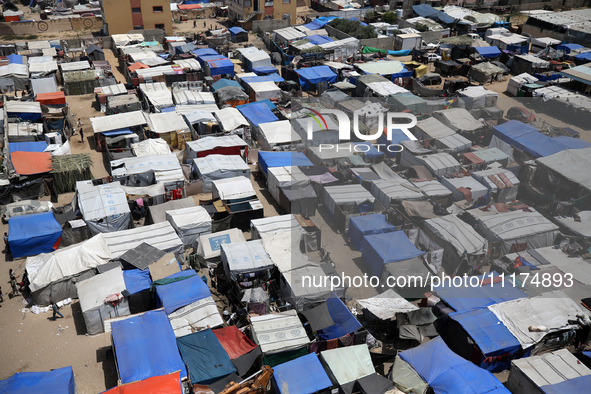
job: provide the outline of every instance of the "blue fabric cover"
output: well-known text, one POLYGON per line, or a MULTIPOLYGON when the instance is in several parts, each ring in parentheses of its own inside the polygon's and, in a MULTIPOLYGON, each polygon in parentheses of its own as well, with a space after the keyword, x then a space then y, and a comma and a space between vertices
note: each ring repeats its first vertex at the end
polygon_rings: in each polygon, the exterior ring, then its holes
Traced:
POLYGON ((232 36, 234 36, 240 33, 248 33, 247 31, 242 28, 238 26, 235 26, 228 29, 230 32, 232 36))
POLYGON ((587 61, 587 62, 591 61, 591 51, 587 52, 584 52, 579 54, 575 56, 575 59, 579 61, 587 61))
POLYGON ((345 304, 337 297, 335 293, 332 293, 330 297, 326 301, 326 305, 330 316, 335 323, 336 324, 318 331, 319 339, 324 341, 339 338, 345 335, 355 332, 362 327, 362 326, 352 313, 349 310, 345 304))
POLYGON ((418 250, 412 242, 411 242, 403 231, 396 231, 387 233, 368 235, 364 235, 362 250, 362 258, 368 270, 370 275, 380 277, 383 269, 383 266, 388 263, 410 259, 426 253, 418 250))
POLYGON ((298 73, 301 86, 302 86, 303 90, 307 91, 312 89, 312 85, 315 85, 321 82, 333 83, 337 81, 337 75, 327 66, 314 66, 316 67, 304 68, 295 71, 298 73))
POLYGON ((210 55, 220 55, 214 49, 208 48, 201 48, 203 49, 198 49, 191 51, 196 57, 200 57, 210 55))
POLYGON ((213 91, 215 91, 225 87, 237 87, 243 90, 245 89, 235 80, 223 79, 221 79, 216 82, 213 83, 211 87, 213 91))
POLYGON ((150 278, 149 270, 131 269, 133 270, 124 270, 123 275, 127 291, 131 294, 135 294, 150 288, 152 282, 150 278))
POLYGON ((132 132, 130 128, 122 128, 124 129, 120 129, 107 131, 100 133, 107 137, 113 137, 121 135, 132 134, 132 132))
POLYGON ((484 58, 492 58, 501 56, 501 52, 498 47, 494 46, 489 46, 487 47, 474 47, 475 50, 484 58))
POLYGON ((521 345, 502 322, 498 319, 496 315, 487 308, 478 308, 449 314, 449 318, 457 321, 478 346, 484 356, 479 366, 491 372, 498 372, 509 368, 511 362, 510 358, 505 358, 504 361, 492 362, 485 358, 500 356, 508 354, 513 355, 521 350, 521 345))
POLYGON ((557 46, 556 45, 556 50, 563 50, 567 55, 572 50, 583 48, 583 46, 579 44, 569 43, 564 43, 566 44, 561 44, 557 46))
POLYGON ((439 11, 432 7, 431 5, 427 4, 419 4, 417 5, 412 5, 412 8, 414 12, 418 15, 422 17, 429 17, 434 15, 438 13, 439 11))
POLYGON ((113 344, 120 378, 123 384, 139 381, 154 376, 166 375, 180 370, 181 379, 187 377, 186 369, 178 350, 173 329, 164 311, 156 310, 132 316, 120 321, 115 321, 111 324, 113 344))
POLYGON ((0 393, 5 394, 23 394, 27 393, 44 394, 76 394, 76 386, 72 367, 69 366, 45 372, 19 372, 4 380, 0 380, 0 393))
POLYGON ((226 58, 221 59, 213 60, 207 62, 209 66, 211 76, 219 75, 224 74, 228 74, 234 77, 234 65, 230 59, 226 58))
POLYGON ((311 35, 306 38, 312 43, 316 45, 319 45, 327 43, 334 42, 334 40, 329 37, 321 35, 315 34, 316 35, 311 35))
POLYGON ((182 358, 186 365, 189 372, 189 376, 192 383, 207 383, 236 371, 236 369, 232 363, 230 358, 217 338, 209 328, 205 330, 177 338, 177 344, 182 358))
POLYGON ((47 143, 44 141, 37 141, 33 142, 13 142, 9 143, 9 153, 20 151, 25 152, 43 152, 47 147, 47 143))
POLYGON ((591 385, 591 375, 585 375, 587 376, 582 376, 562 382, 556 384, 543 386, 541 388, 544 394, 555 394, 578 393, 582 393, 589 392, 591 385))
POLYGON ((184 270, 171 275, 166 278, 179 278, 193 275, 192 277, 164 285, 160 285, 156 286, 156 291, 159 301, 164 308, 167 315, 184 306, 189 305, 195 302, 211 295, 210 291, 207 285, 194 270, 184 270))
POLYGON ((19 257, 30 256, 55 251, 54 246, 61 237, 62 233, 62 228, 56 220, 52 211, 34 214, 10 217, 9 224, 8 239, 11 251, 13 257, 19 257))
POLYGON ((273 377, 273 382, 276 389, 275 392, 282 394, 307 394, 314 393, 332 386, 331 381, 324 369, 316 353, 311 353, 306 355, 273 367, 274 372, 273 377))
POLYGON ((313 163, 307 158, 303 152, 259 151, 258 154, 258 159, 262 170, 267 173, 269 167, 282 167, 297 166, 308 167, 313 166, 313 163))
POLYGON ((256 102, 243 106, 239 106, 237 107, 244 117, 256 127, 261 123, 275 122, 279 119, 273 114, 267 105, 261 102, 256 102))
POLYGON ((13 53, 13 54, 8 55, 7 57, 9 61, 9 63, 21 64, 25 64, 23 62, 23 56, 16 54, 13 53))
POLYGON ((276 73, 268 74, 269 75, 245 77, 241 79, 246 83, 267 82, 267 81, 276 82, 283 82, 284 80, 280 75, 276 73))
POLYGON ((255 106, 261 104, 261 103, 266 105, 270 110, 272 110, 276 109, 276 105, 268 99, 263 99, 265 100, 262 100, 250 103, 244 104, 235 107, 238 109, 246 108, 251 106, 255 106))
POLYGON ((440 337, 438 337, 413 349, 400 352, 400 357, 412 366, 425 382, 434 390, 435 394, 511 394, 492 373, 482 369, 451 351, 440 337))
POLYGON ((270 75, 277 74, 278 77, 282 79, 273 81, 277 82, 281 82, 285 80, 278 75, 278 69, 272 66, 262 66, 264 67, 253 68, 252 71, 254 72, 258 75, 265 76, 270 75))
POLYGON ((351 218, 349 224, 349 237, 355 250, 362 251, 363 237, 366 235, 376 234, 392 232, 396 231, 396 226, 387 222, 386 220, 386 216, 382 214, 372 214, 370 215, 357 216, 351 218))
MULTIPOLYGON (((395 81, 395 79, 400 78, 411 78, 413 75, 413 71, 403 67, 403 70, 397 73, 392 74, 390 79, 392 80, 390 81, 395 81)), ((401 56, 406 56, 404 55, 398 55, 401 56)))

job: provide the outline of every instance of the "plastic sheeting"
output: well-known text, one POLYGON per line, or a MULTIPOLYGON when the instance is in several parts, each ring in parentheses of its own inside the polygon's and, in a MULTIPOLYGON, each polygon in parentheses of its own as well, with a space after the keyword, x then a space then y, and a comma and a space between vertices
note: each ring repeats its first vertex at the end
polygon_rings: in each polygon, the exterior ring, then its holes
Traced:
POLYGON ((272 152, 258 151, 258 158, 259 164, 265 175, 270 167, 288 167, 292 166, 305 167, 310 167, 314 164, 307 158, 303 152, 272 152))
POLYGON ((221 254, 221 245, 237 242, 247 242, 242 232, 238 229, 234 228, 229 230, 223 231, 201 236, 198 243, 197 254, 206 261, 214 260, 219 258, 221 254))
POLYGON ((165 279, 186 278, 170 283, 156 286, 156 293, 167 314, 170 314, 178 309, 201 299, 211 296, 208 286, 194 270, 185 270, 169 276, 165 279))
POLYGON ((17 151, 10 154, 12 164, 17 174, 22 175, 31 175, 47 173, 51 171, 52 167, 52 155, 48 152, 27 152, 17 151))
POLYGON ((306 332, 295 310, 291 310, 285 312, 251 317, 251 329, 254 340, 260 347, 264 355, 285 351, 299 349, 307 346, 309 342, 306 332))
POLYGON ((185 247, 192 246, 201 235, 211 233, 212 229, 212 221, 210 215, 204 207, 198 206, 190 207, 167 211, 166 214, 167 221, 172 225, 183 242, 185 247))
POLYGON ((587 149, 566 150, 547 157, 541 158, 536 160, 537 163, 540 163, 551 170, 561 175, 572 182, 591 190, 591 172, 586 170, 591 167, 591 148, 585 148, 587 149))
POLYGON ((182 394, 179 371, 168 375, 155 376, 142 381, 125 385, 119 386, 104 392, 103 394, 142 394, 148 392, 152 394, 182 394))
POLYGON ((367 235, 392 232, 396 231, 396 227, 386 221, 386 216, 381 214, 372 214, 370 215, 366 215, 354 217, 351 218, 349 224, 349 237, 354 248, 360 251, 362 250, 364 236, 367 235))
POLYGON ((195 141, 191 141, 187 142, 187 158, 188 160, 207 156, 211 154, 236 155, 239 155, 242 148, 247 146, 246 142, 236 135, 227 135, 229 136, 215 137, 207 137, 201 138, 195 141))
POLYGON ((238 108, 244 117, 255 127, 262 123, 274 122, 278 120, 277 116, 274 115, 271 111, 268 106, 263 103, 257 103, 259 102, 242 107, 238 108))
POLYGON ((321 305, 312 309, 309 309, 303 312, 309 319, 313 330, 318 332, 318 336, 320 340, 329 340, 339 338, 355 332, 363 327, 357 320, 344 303, 333 292, 330 297, 321 305), (325 327, 324 325, 319 327, 314 324, 314 316, 329 316, 333 324, 325 327))
POLYGON ((13 394, 19 393, 58 394, 76 394, 77 390, 72 367, 69 366, 45 372, 18 372, 4 380, 0 380, 0 393, 13 394))
POLYGON ((147 124, 147 120, 142 111, 134 111, 130 112, 105 116, 90 118, 94 133, 102 133, 107 131, 118 130, 147 124))
POLYGON ((151 282, 149 270, 132 269, 123 271, 123 276, 125 283, 125 289, 132 295, 140 292, 146 290, 150 289, 151 282))
POLYGON ((212 194, 214 199, 219 198, 224 201, 233 200, 240 200, 252 198, 256 198, 256 192, 255 192, 250 179, 242 176, 223 179, 213 180, 212 194))
POLYGON ((395 319, 397 313, 402 313, 414 311, 419 309, 416 305, 412 304, 398 294, 393 289, 388 289, 383 293, 373 297, 365 299, 357 299, 356 302, 375 316, 380 319, 383 320, 395 319))
POLYGON ((10 246, 12 256, 16 258, 51 252, 57 249, 62 233, 62 228, 55 219, 53 212, 43 212, 34 214, 13 217, 9 219, 8 241, 10 246))
POLYGON ((173 330, 164 311, 156 310, 133 316, 120 321, 115 321, 111 323, 113 345, 120 378, 123 384, 135 382, 155 376, 164 375, 179 371, 182 379, 187 377, 186 369, 178 351, 173 330))
POLYGON ((461 394, 511 394, 493 374, 480 368, 451 351, 440 337, 412 349, 400 352, 401 359, 409 363, 436 394, 456 393, 461 394))
POLYGON ((332 83, 337 82, 337 75, 327 66, 314 66, 316 67, 305 68, 296 70, 299 76, 300 84, 305 91, 313 90, 314 86, 321 82, 332 83))
POLYGON ((336 381, 340 386, 352 382, 369 375, 375 373, 375 371, 367 345, 363 344, 329 350, 324 351, 320 353, 320 357, 328 367, 336 381))
POLYGON ((362 258, 371 276, 381 277, 383 266, 389 263, 410 259, 425 254, 414 246, 403 231, 369 235, 364 235, 362 258))
POLYGON ((168 201, 162 204, 154 205, 149 207, 150 218, 152 223, 160 223, 166 221, 166 212, 170 210, 175 210, 184 208, 195 207, 195 200, 191 197, 181 199, 168 201))
POLYGON ((237 281, 239 274, 255 273, 260 271, 271 270, 274 266, 273 262, 266 251, 261 240, 252 240, 254 241, 236 243, 224 244, 221 245, 221 259, 224 264, 224 268, 228 277, 237 281))
POLYGON ((203 180, 203 193, 211 193, 213 180, 230 178, 240 176, 250 178, 250 168, 240 156, 233 155, 231 156, 213 154, 206 157, 197 158, 193 160, 193 167, 196 173, 197 177, 203 180))
POLYGON ((93 235, 98 233, 120 231, 128 228, 131 215, 125 192, 120 186, 120 182, 117 182, 95 186, 89 181, 79 181, 76 185, 78 196, 78 201, 81 214, 89 229, 93 235))
POLYGON ((138 143, 130 144, 133 151, 136 157, 155 155, 166 154, 170 154, 170 148, 165 140, 159 138, 154 139, 147 139, 138 143))
POLYGON ((108 233, 103 233, 102 235, 112 256, 117 257, 138 246, 144 242, 165 252, 178 252, 182 251, 183 246, 182 242, 171 225, 167 222, 164 222, 135 228, 131 229, 108 233))
POLYGON ((580 377, 555 384, 541 387, 544 394, 552 394, 575 393, 582 393, 589 389, 591 382, 591 376, 586 376, 580 377))
POLYGON ((273 382, 276 389, 279 394, 303 394, 314 393, 332 386, 332 383, 315 353, 312 353, 278 365, 274 367, 273 382))

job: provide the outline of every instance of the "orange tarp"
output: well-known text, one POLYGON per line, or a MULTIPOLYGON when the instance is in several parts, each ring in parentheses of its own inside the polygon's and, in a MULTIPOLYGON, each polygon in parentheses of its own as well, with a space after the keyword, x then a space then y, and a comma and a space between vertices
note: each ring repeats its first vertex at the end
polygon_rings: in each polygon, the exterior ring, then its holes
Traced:
POLYGON ((52 157, 50 152, 28 152, 16 151, 11 153, 11 160, 17 174, 22 175, 30 175, 50 172, 52 168, 52 157))
POLYGON ((41 93, 37 95, 36 100, 38 102, 45 105, 66 105, 65 93, 63 92, 54 92, 52 93, 41 93))
POLYGON ((178 9, 183 10, 199 9, 202 7, 198 4, 180 4, 179 6, 178 4, 178 9))
POLYGON ((137 62, 128 67, 129 71, 132 72, 138 69, 146 69, 150 67, 142 63, 138 62, 137 62))
POLYGON ((154 394, 181 394, 181 385, 179 372, 172 373, 174 374, 153 377, 134 383, 119 386, 104 392, 103 394, 143 394, 147 393, 154 394))

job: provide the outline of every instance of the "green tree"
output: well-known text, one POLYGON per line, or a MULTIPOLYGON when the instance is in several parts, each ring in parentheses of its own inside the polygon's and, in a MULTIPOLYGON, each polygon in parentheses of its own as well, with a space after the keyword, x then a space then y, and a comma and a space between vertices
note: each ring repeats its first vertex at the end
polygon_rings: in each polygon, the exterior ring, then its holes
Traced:
POLYGON ((397 18, 396 13, 392 11, 387 11, 389 12, 384 13, 382 17, 382 20, 386 23, 392 24, 396 24, 397 20, 397 18))

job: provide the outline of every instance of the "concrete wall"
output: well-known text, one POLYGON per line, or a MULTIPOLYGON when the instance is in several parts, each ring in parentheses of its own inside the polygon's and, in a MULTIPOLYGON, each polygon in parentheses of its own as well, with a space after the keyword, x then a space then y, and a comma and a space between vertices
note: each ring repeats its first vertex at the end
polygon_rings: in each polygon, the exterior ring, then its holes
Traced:
MULTIPOLYGON (((378 37, 380 38, 364 39, 360 39, 360 46, 367 46, 376 48, 384 50, 394 50, 394 37, 378 37)), ((328 25, 324 27, 331 37, 334 37, 338 39, 343 39, 351 37, 343 32, 328 25)))
POLYGON ((0 22, 0 35, 17 35, 36 34, 48 32, 53 32, 57 33, 65 31, 96 31, 101 29, 103 25, 103 21, 102 18, 92 17, 86 17, 84 18, 70 18, 43 20, 37 21, 15 22, 0 22))
POLYGON ((104 12, 105 23, 107 26, 109 35, 118 34, 124 34, 131 30, 134 30, 134 26, 143 26, 144 29, 155 29, 157 24, 163 24, 168 35, 172 35, 172 15, 169 2, 164 0, 102 0, 102 8, 104 12), (162 7, 162 12, 154 12, 154 7, 162 7), (138 8, 142 11, 138 13, 132 13, 132 8, 138 8))
POLYGON ((334 37, 340 40, 341 39, 349 38, 350 36, 347 34, 331 26, 325 24, 324 28, 331 37, 334 37))
POLYGON ((270 32, 277 29, 285 28, 291 26, 290 20, 272 19, 274 20, 258 20, 252 22, 252 32, 256 34, 260 32, 270 32))

